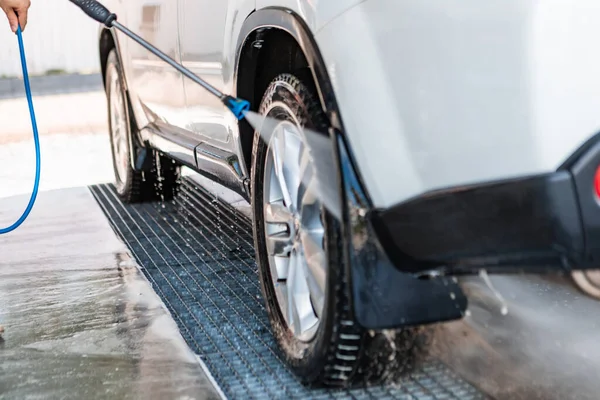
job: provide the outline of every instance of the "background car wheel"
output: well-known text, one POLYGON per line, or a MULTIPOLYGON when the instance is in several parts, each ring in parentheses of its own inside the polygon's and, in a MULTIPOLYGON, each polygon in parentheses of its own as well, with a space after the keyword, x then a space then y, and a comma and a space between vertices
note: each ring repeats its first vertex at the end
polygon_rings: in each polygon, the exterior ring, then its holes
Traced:
POLYGON ((130 108, 126 91, 124 90, 122 70, 115 50, 111 50, 107 60, 105 81, 108 102, 109 132, 115 175, 115 185, 118 194, 123 201, 129 203, 156 200, 168 201, 176 195, 180 180, 180 165, 173 160, 166 157, 151 149, 147 149, 152 164, 149 171, 137 171, 132 168, 131 158, 130 143, 135 143, 130 134, 137 128, 130 118, 130 108))
POLYGON ((328 132, 328 122, 312 89, 295 76, 283 73, 270 84, 260 106, 260 113, 279 121, 269 124, 269 132, 255 133, 251 182, 255 245, 261 285, 273 331, 289 365, 304 382, 343 386, 353 383, 377 382, 404 372, 412 365, 418 348, 418 330, 408 330, 371 334, 359 328, 350 312, 348 279, 344 263, 340 224, 321 204, 316 187, 317 170, 301 126, 317 132, 328 132))

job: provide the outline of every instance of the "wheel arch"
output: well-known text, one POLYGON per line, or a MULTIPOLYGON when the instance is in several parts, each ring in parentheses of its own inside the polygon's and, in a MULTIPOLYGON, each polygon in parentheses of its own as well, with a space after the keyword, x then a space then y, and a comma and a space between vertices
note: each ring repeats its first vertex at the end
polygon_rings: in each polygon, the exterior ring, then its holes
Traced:
MULTIPOLYGON (((234 95, 249 100, 254 111, 258 109, 264 92, 272 79, 280 73, 290 73, 299 68, 309 69, 313 81, 305 83, 313 85, 331 127, 339 131, 343 131, 337 103, 324 61, 319 51, 318 46, 309 28, 302 18, 290 10, 279 8, 266 8, 254 12, 248 16, 241 28, 237 45, 234 75, 234 95)), ((253 134, 253 128, 243 120, 240 124, 240 135, 244 161, 250 171, 253 134)))
POLYGON ((100 62, 102 78, 103 84, 106 85, 106 75, 107 63, 109 54, 112 49, 117 49, 117 56, 120 62, 120 54, 118 46, 118 41, 115 34, 111 30, 101 26, 99 33, 98 46, 100 62))

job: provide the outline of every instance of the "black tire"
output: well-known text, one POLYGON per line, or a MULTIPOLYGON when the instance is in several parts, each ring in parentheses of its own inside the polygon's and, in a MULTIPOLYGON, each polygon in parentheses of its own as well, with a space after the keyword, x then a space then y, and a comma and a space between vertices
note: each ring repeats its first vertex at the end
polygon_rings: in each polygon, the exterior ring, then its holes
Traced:
POLYGON ((105 81, 108 106, 108 115, 109 133, 115 178, 115 185, 117 193, 122 201, 128 203, 133 203, 158 200, 163 201, 171 200, 178 192, 180 181, 180 164, 152 149, 143 147, 136 143, 132 134, 137 128, 131 117, 132 112, 128 96, 124 88, 124 80, 121 66, 116 51, 112 49, 107 59, 105 81), (114 99, 112 91, 116 89, 110 84, 114 78, 118 84, 118 94, 122 100, 121 114, 125 119, 127 140, 125 142, 126 150, 123 157, 127 157, 127 166, 121 178, 118 170, 117 163, 124 160, 118 160, 113 137, 113 124, 112 120, 113 108, 111 103, 114 99), (133 154, 137 154, 144 149, 150 159, 150 168, 143 171, 134 170, 132 165, 130 145, 135 146, 133 154))
MULTIPOLYGON (((269 265, 264 230, 263 199, 263 178, 268 147, 257 131, 254 138, 251 178, 253 222, 256 256, 264 299, 274 334, 289 366, 304 383, 317 385, 340 386, 344 387, 355 384, 376 383, 388 378, 394 379, 406 372, 415 359, 418 330, 404 330, 396 332, 370 333, 360 328, 354 321, 350 308, 350 292, 343 254, 343 244, 340 223, 324 209, 325 237, 325 246, 328 262, 325 304, 319 327, 313 339, 307 343, 299 341, 289 329, 277 302, 269 265)), ((328 121, 313 90, 294 75, 282 74, 273 80, 264 95, 260 108, 260 114, 272 116, 275 109, 278 119, 296 120, 302 126, 317 132, 328 132, 328 121)), ((304 82, 310 82, 309 77, 304 82)))

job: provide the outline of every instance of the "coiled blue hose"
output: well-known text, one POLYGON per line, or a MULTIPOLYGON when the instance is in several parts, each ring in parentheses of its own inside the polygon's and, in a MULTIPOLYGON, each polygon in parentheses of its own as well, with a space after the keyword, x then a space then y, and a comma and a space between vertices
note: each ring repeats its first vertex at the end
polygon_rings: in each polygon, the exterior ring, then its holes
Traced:
POLYGON ((34 110, 31 90, 30 86, 23 41, 21 27, 19 26, 17 30, 17 34, 24 82, 25 89, 28 102, 35 146, 36 168, 35 178, 33 190, 27 208, 16 222, 7 228, 0 228, 0 234, 6 234, 18 228, 28 217, 33 207, 36 200, 39 188, 40 178, 41 155, 39 137, 36 118, 34 110))

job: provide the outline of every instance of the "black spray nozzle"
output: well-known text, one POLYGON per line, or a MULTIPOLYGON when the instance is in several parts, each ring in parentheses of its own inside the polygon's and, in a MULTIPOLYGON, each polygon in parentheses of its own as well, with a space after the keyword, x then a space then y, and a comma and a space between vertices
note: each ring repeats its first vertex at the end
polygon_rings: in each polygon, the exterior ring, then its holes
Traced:
POLYGON ((117 16, 109 11, 104 5, 95 0, 69 0, 76 5, 90 17, 98 22, 102 23, 108 27, 112 27, 112 23, 117 19, 117 16))
POLYGON ((245 117, 246 112, 250 110, 250 103, 246 100, 235 98, 231 96, 224 96, 223 101, 224 105, 235 115, 238 120, 240 120, 245 117))

